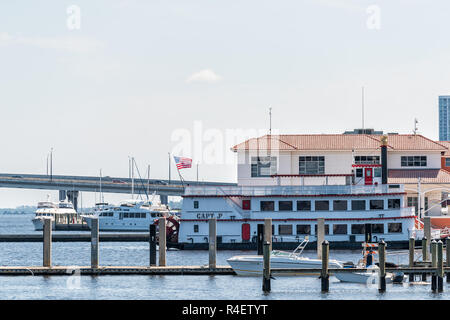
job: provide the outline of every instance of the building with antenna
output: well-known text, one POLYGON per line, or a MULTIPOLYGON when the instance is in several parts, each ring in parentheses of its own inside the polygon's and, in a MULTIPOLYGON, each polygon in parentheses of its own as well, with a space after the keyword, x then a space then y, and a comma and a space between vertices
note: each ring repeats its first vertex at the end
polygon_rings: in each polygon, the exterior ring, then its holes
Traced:
POLYGON ((439 140, 442 141, 449 141, 450 139, 450 96, 448 95, 446 96, 439 96, 439 140))

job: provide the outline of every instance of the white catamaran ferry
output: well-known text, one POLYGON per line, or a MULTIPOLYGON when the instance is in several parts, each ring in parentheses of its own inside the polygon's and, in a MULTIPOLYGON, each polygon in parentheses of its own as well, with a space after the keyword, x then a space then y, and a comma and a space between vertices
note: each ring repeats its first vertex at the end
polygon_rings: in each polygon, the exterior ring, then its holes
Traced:
POLYGON ((280 153, 276 156, 253 157, 247 147, 242 153, 247 160, 238 160, 238 186, 187 186, 184 194, 180 225, 179 241, 185 249, 205 247, 208 242, 208 219, 217 218, 217 243, 219 247, 233 249, 249 249, 255 247, 258 224, 263 224, 265 218, 272 218, 273 247, 281 249, 295 248, 301 239, 308 235, 312 242, 317 241, 317 218, 325 218, 325 238, 335 248, 360 248, 360 243, 365 241, 365 225, 370 223, 374 241, 385 240, 391 247, 407 245, 410 235, 418 237, 417 229, 420 223, 415 215, 413 207, 406 206, 404 185, 398 184, 387 184, 386 151, 386 143, 381 148, 382 165, 375 163, 352 165, 350 173, 328 174, 320 167, 326 156, 312 156, 306 157, 295 155, 299 160, 300 174, 276 174, 280 167, 277 163, 292 159, 292 154, 280 153), (304 167, 318 169, 318 174, 301 174, 304 167), (310 177, 315 182, 310 185, 306 183, 310 177))

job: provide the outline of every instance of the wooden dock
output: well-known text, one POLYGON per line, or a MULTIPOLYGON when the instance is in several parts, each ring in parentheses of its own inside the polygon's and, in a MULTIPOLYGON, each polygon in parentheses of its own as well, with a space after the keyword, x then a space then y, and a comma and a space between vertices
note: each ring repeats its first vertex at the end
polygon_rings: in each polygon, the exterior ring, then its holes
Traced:
POLYGON ((148 266, 102 266, 98 268, 92 268, 89 266, 62 266, 42 267, 38 266, 26 267, 20 266, 0 267, 0 276, 23 276, 28 275, 33 276, 70 275, 76 272, 80 275, 235 275, 235 273, 231 267, 225 266, 217 266, 214 268, 210 268, 207 266, 148 266))

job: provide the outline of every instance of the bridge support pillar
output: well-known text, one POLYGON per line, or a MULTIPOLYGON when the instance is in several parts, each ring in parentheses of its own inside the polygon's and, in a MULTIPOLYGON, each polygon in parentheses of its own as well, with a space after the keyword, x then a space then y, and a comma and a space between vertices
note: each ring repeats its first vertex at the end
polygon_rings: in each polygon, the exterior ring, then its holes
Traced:
POLYGON ((77 211, 78 203, 78 197, 79 191, 66 191, 67 193, 67 197, 69 201, 71 201, 74 207, 75 211, 77 211))
POLYGON ((59 190, 59 201, 62 201, 66 199, 67 194, 66 190, 59 190))
POLYGON ((168 196, 166 195, 160 195, 160 197, 161 203, 167 205, 168 203, 168 196))

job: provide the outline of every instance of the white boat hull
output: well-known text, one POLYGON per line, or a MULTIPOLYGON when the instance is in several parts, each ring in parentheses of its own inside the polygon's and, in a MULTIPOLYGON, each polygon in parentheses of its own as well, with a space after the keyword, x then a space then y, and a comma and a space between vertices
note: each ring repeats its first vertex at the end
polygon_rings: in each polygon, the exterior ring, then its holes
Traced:
MULTIPOLYGON (((238 276, 262 276, 263 272, 263 256, 258 256, 239 256, 233 257, 227 260, 230 265, 238 276)), ((303 257, 298 258, 278 257, 271 257, 270 264, 271 268, 289 269, 290 268, 321 268, 321 260, 305 258, 303 257)), ((330 268, 342 268, 342 265, 338 262, 334 260, 330 260, 329 265, 330 268)), ((301 275, 317 275, 320 273, 314 272, 309 273, 301 273, 301 275)), ((288 275, 295 275, 294 272, 288 275)))
MULTIPOLYGON (((378 284, 379 280, 379 276, 378 269, 374 268, 373 270, 368 272, 352 273, 345 272, 339 273, 339 272, 334 274, 335 277, 342 282, 358 283, 370 285, 378 284)), ((393 283, 394 275, 393 273, 386 273, 386 284, 393 283)))

